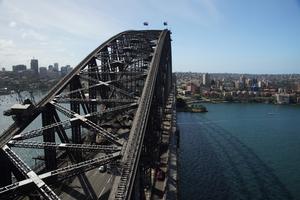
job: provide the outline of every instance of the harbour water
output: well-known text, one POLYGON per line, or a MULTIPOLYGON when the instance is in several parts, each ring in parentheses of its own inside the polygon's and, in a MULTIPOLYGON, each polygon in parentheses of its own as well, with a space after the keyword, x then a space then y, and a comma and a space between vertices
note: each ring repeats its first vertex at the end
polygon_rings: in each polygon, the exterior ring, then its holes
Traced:
MULTIPOLYGON (((0 113, 1 117, 0 124, 0 134, 2 134, 3 130, 7 129, 14 121, 13 121, 12 117, 3 115, 3 111, 7 110, 13 105, 17 103, 19 103, 17 99, 17 95, 15 92, 14 94, 6 95, 0 95, 0 113)), ((13 148, 14 151, 30 166, 34 166, 36 162, 32 158, 37 156, 42 155, 43 151, 41 149, 37 149, 31 150, 33 149, 27 149, 13 148)), ((37 117, 37 119, 33 121, 33 123, 28 126, 25 130, 26 131, 32 130, 37 128, 41 126, 41 117, 37 117)), ((36 102, 37 101, 38 102, 46 93, 41 91, 34 91, 33 94, 36 102)), ((23 100, 29 98, 30 98, 30 94, 27 92, 22 92, 21 94, 23 98, 23 100)), ((34 140, 38 141, 42 140, 40 136, 39 138, 35 138, 34 140)))
POLYGON ((227 199, 235 200, 240 199, 254 200, 259 199, 263 200, 268 199, 291 199, 300 200, 300 107, 287 105, 247 104, 230 104, 223 103, 219 104, 206 104, 209 113, 178 113, 178 124, 181 136, 180 141, 180 193, 181 199, 208 199, 212 200, 227 199))

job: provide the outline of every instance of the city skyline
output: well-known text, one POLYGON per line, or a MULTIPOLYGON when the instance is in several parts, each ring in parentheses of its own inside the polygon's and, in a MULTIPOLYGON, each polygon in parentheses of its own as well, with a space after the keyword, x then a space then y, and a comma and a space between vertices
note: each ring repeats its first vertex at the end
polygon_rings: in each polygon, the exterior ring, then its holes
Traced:
POLYGON ((70 66, 69 64, 63 65, 59 64, 59 63, 54 61, 54 62, 43 65, 40 65, 39 63, 39 59, 35 58, 33 58, 29 60, 28 63, 21 63, 15 64, 11 66, 11 69, 8 69, 4 68, 8 71, 14 71, 14 67, 23 66, 25 67, 25 71, 26 70, 32 70, 32 61, 37 62, 37 64, 36 64, 39 70, 41 68, 45 68, 49 69, 54 67, 57 70, 61 69, 61 68, 66 66, 70 66), (28 66, 28 69, 27 68, 28 66))
POLYGON ((93 49, 113 35, 126 29, 164 29, 163 22, 168 21, 168 27, 172 32, 173 44, 173 71, 187 71, 217 73, 216 72, 264 74, 300 73, 300 59, 298 55, 300 51, 300 4, 298 0, 276 1, 267 0, 262 2, 258 0, 240 3, 236 0, 231 0, 225 3, 218 0, 207 0, 179 2, 169 1, 159 2, 155 0, 148 2, 143 2, 131 0, 125 2, 111 1, 93 1, 88 5, 79 0, 75 2, 68 0, 59 2, 45 1, 36 1, 0 0, 0 27, 0 66, 11 70, 12 65, 23 64, 28 64, 32 57, 38 58, 41 66, 46 66, 54 61, 58 62, 63 65, 70 64, 74 67, 93 49), (146 27, 142 26, 144 21, 150 24, 146 27))

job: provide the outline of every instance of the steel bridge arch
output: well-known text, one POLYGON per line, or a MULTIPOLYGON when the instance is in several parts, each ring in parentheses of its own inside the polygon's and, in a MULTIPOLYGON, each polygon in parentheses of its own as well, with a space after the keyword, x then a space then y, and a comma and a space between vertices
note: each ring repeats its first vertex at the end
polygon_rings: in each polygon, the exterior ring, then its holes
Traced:
POLYGON ((87 197, 91 199, 97 198, 84 172, 90 170, 107 163, 112 163, 119 172, 116 176, 108 199, 123 199, 140 198, 145 185, 149 184, 145 179, 151 179, 149 171, 155 164, 162 131, 162 118, 167 99, 172 89, 172 63, 170 30, 144 30, 142 31, 125 31, 114 36, 105 42, 93 51, 68 74, 57 83, 40 102, 36 104, 33 110, 24 112, 16 116, 16 120, 0 137, 1 150, 0 155, 1 162, 0 171, 2 178, 0 182, 0 197, 13 199, 25 195, 36 195, 36 192, 45 199, 60 199, 55 189, 50 185, 56 184, 69 177, 78 176, 87 197), (33 169, 18 155, 14 152, 12 148, 35 148, 44 149, 44 159, 39 168, 33 169), (38 116, 42 116, 41 126, 29 131, 24 131, 38 116), (60 167, 57 158, 61 156, 66 156, 72 164, 60 167), (85 139, 84 130, 98 140, 92 139, 90 144, 82 144, 85 139), (87 159, 82 152, 91 152, 92 157, 87 159), (44 137, 42 141, 31 141, 40 136, 44 137), (128 131, 120 133, 121 128, 128 131), (139 188, 138 192, 132 188, 139 188), (99 154, 93 154, 96 150, 99 154))

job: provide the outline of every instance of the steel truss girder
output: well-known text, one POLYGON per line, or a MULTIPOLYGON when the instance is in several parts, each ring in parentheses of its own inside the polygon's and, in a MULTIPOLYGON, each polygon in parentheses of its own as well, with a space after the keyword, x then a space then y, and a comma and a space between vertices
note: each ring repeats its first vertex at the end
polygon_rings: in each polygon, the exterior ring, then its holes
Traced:
POLYGON ((77 102, 94 102, 99 104, 104 103, 133 103, 138 101, 134 99, 122 99, 118 98, 112 99, 102 99, 98 98, 94 99, 90 99, 74 98, 58 98, 54 100, 59 103, 67 103, 72 101, 77 102))
MULTIPOLYGON (((148 75, 146 74, 148 73, 145 72, 141 73, 137 75, 132 76, 124 78, 120 78, 115 80, 105 81, 105 82, 103 81, 91 78, 84 75, 78 75, 82 78, 87 80, 87 79, 92 81, 96 83, 102 83, 104 85, 110 84, 118 82, 125 83, 138 80, 143 79, 148 75), (89 78, 91 79, 88 79, 89 78)), ((122 74, 120 75, 124 75, 126 74, 122 74)))
MULTIPOLYGON (((121 156, 119 152, 115 152, 115 153, 110 154, 96 158, 78 163, 65 167, 59 169, 44 173, 40 175, 36 175, 34 178, 42 181, 49 178, 54 176, 63 175, 63 179, 68 178, 75 175, 81 174, 85 172, 95 168, 99 166, 99 165, 103 165, 108 163, 119 158, 121 156)), ((9 185, 5 187, 0 188, 0 195, 2 195, 6 193, 12 192, 17 189, 24 186, 34 183, 34 180, 29 177, 27 177, 29 178, 9 185)), ((31 172, 33 171, 28 170, 31 172)))
POLYGON ((77 118, 83 122, 83 123, 87 125, 91 128, 97 131, 97 133, 104 137, 106 139, 114 144, 119 145, 117 146, 121 146, 123 145, 119 142, 119 138, 116 136, 112 134, 86 118, 85 117, 78 114, 72 111, 67 109, 60 105, 54 102, 51 102, 56 108, 59 111, 70 118, 77 118))
MULTIPOLYGON (((93 85, 91 85, 86 88, 82 88, 74 90, 67 92, 65 92, 59 95, 55 96, 55 99, 58 99, 62 97, 69 97, 70 94, 73 94, 84 91, 88 89, 96 88, 104 85, 110 83, 108 82, 100 82, 97 80, 98 83, 93 85)), ((90 79, 91 81, 91 78, 90 79)))
POLYGON ((111 58, 111 56, 118 56, 120 60, 121 57, 122 58, 127 59, 125 58, 132 57, 141 57, 146 56, 150 53, 148 52, 150 51, 144 50, 143 51, 139 49, 138 51, 135 49, 128 47, 122 47, 128 52, 123 52, 119 54, 109 53, 107 53, 101 52, 96 55, 97 58, 101 58, 105 57, 107 58, 111 58))
POLYGON ((118 111, 120 112, 126 110, 132 109, 138 106, 138 101, 137 103, 133 103, 124 105, 118 106, 111 108, 107 108, 106 110, 102 111, 100 111, 88 114, 83 117, 87 117, 86 118, 97 116, 98 117, 100 117, 105 114, 114 112, 118 112, 118 111))
MULTIPOLYGON (((146 75, 147 77, 147 72, 145 71, 142 72, 137 74, 133 74, 133 75, 128 77, 127 78, 128 74, 119 74, 119 78, 115 79, 116 80, 105 81, 101 81, 100 79, 100 81, 96 79, 89 79, 92 81, 97 83, 101 83, 105 85, 108 84, 119 83, 117 82, 125 83, 134 81, 142 79, 145 79, 146 75), (126 75, 126 77, 124 78, 121 77, 124 76, 126 75)), ((82 74, 83 75, 79 75, 80 77, 87 78, 86 76, 82 74)), ((113 74, 111 75, 115 75, 117 74, 113 74)))
POLYGON ((107 87, 114 91, 116 91, 123 95, 124 95, 130 98, 137 99, 138 97, 133 94, 132 94, 127 91, 110 84, 110 81, 105 82, 101 81, 98 80, 93 78, 80 75, 80 78, 98 83, 99 84, 107 87))
MULTIPOLYGON (((71 128, 71 121, 73 121, 74 122, 79 120, 78 118, 74 118, 73 116, 73 118, 63 121, 51 124, 52 125, 45 126, 39 129, 37 129, 26 132, 16 135, 11 139, 16 140, 22 140, 29 139, 40 136, 42 135, 44 130, 54 128, 61 126, 65 129, 67 129, 71 128)), ((82 116, 88 119, 95 116, 100 117, 104 115, 105 114, 117 112, 120 112, 124 110, 130 109, 137 106, 137 103, 133 103, 131 104, 125 105, 113 107, 114 108, 109 108, 103 111, 99 111, 82 116)))
MULTIPOLYGON (((44 199, 51 200, 59 200, 60 198, 51 190, 49 186, 45 184, 45 182, 33 171, 27 166, 27 164, 22 161, 8 146, 4 146, 2 149, 6 154, 10 160, 18 169, 23 175, 33 182, 35 186, 39 192, 44 198, 44 199)), ((0 196, 2 191, 3 192, 4 192, 2 188, 0 190, 0 196)), ((10 189, 12 188, 10 187, 9 187, 10 189)))
POLYGON ((144 70, 138 71, 120 71, 116 72, 112 71, 108 72, 97 72, 91 71, 91 72, 83 70, 83 71, 80 72, 80 74, 84 74, 83 75, 96 73, 107 74, 120 75, 133 76, 145 74, 145 71, 144 70))
POLYGON ((130 61, 122 60, 123 61, 117 60, 112 60, 108 63, 106 64, 108 65, 112 68, 113 67, 118 68, 122 67, 124 69, 123 70, 103 71, 102 72, 102 68, 106 65, 97 65, 80 71, 79 75, 86 74, 100 73, 105 75, 109 74, 110 76, 111 74, 118 75, 138 75, 145 72, 145 69, 143 68, 137 68, 135 64, 143 61, 144 65, 148 65, 151 63, 148 61, 146 61, 140 58, 141 59, 131 59, 130 61), (94 71, 97 70, 99 71, 94 71))
POLYGON ((65 129, 71 128, 70 127, 70 120, 67 120, 63 121, 51 124, 38 129, 33 130, 16 135, 11 139, 16 140, 20 140, 29 139, 35 137, 41 136, 43 133, 43 131, 49 129, 54 128, 60 126, 61 126, 65 129))
POLYGON ((82 144, 62 143, 44 142, 28 141, 30 142, 20 141, 16 141, 10 140, 12 141, 8 142, 8 146, 12 147, 25 148, 45 149, 45 148, 49 149, 62 150, 83 151, 93 151, 106 152, 104 153, 119 151, 121 150, 121 147, 112 146, 106 145, 92 145, 82 144))

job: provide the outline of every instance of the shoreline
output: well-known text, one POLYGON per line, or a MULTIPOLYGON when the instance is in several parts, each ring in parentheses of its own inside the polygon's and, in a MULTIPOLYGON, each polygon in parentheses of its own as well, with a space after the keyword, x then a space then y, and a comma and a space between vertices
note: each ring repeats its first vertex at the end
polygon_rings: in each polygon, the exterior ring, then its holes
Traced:
POLYGON ((228 103, 237 104, 235 103, 244 104, 264 104, 277 105, 281 105, 285 106, 287 105, 296 106, 300 106, 300 104, 294 103, 285 104, 281 104, 269 102, 263 102, 247 101, 234 101, 218 100, 217 101, 215 100, 210 101, 204 100, 192 100, 194 104, 195 103, 208 103, 213 104, 228 103))

